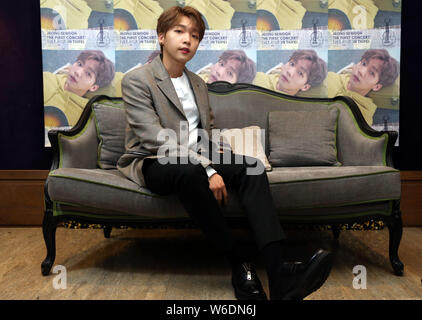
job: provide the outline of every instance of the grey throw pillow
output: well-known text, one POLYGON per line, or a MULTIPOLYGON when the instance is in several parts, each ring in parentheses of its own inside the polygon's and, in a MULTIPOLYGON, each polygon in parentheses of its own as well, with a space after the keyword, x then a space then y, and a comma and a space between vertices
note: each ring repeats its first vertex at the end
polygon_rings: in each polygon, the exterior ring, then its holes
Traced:
POLYGON ((97 133, 99 141, 98 150, 98 166, 103 169, 114 169, 120 156, 125 152, 125 139, 126 117, 123 101, 109 101, 105 100, 98 103, 94 103, 93 108, 95 115, 97 129, 97 133))
POLYGON ((309 111, 280 111, 270 112, 268 116, 269 136, 269 160, 272 166, 324 166, 341 165, 338 161, 337 156, 336 139, 337 127, 339 112, 337 108, 333 107, 328 109, 321 109, 309 111))

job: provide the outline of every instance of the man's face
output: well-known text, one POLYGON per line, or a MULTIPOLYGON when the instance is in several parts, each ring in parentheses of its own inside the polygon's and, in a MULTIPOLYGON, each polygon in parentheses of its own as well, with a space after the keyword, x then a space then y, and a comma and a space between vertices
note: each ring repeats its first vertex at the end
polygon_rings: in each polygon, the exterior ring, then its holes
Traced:
POLYGON ((85 95, 88 91, 92 92, 98 90, 99 86, 95 84, 96 80, 96 71, 99 65, 99 61, 89 59, 84 62, 80 60, 76 61, 70 68, 67 79, 63 88, 67 91, 69 91, 81 96, 85 95))
POLYGON ((227 61, 219 60, 216 64, 212 65, 211 70, 210 76, 208 82, 209 83, 217 81, 226 81, 230 83, 236 83, 238 79, 238 69, 240 65, 240 61, 236 59, 228 59, 227 61))
POLYGON ((177 64, 186 64, 194 56, 199 45, 199 32, 194 20, 186 16, 182 16, 176 25, 170 28, 165 34, 161 33, 158 35, 159 42, 163 47, 163 58, 177 64))
POLYGON ((380 74, 384 63, 382 60, 375 58, 367 60, 362 60, 357 64, 354 65, 352 69, 352 74, 348 83, 348 89, 355 92, 362 94, 364 96, 372 90, 377 91, 381 89, 382 85, 378 83, 380 78, 380 74))
POLYGON ((296 95, 300 91, 304 91, 308 90, 311 86, 307 83, 308 79, 309 70, 311 65, 311 61, 304 59, 300 59, 296 61, 292 60, 285 64, 281 68, 280 77, 277 83, 276 89, 291 95, 296 95))

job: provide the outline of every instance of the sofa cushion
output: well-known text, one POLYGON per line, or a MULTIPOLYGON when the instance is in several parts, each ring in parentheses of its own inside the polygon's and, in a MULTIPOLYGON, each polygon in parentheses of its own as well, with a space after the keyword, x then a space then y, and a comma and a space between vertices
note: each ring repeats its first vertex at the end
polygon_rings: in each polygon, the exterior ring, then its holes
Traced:
MULTIPOLYGON (((275 168, 267 173, 274 202, 281 216, 326 216, 344 214, 350 215, 355 214, 365 215, 372 212, 384 214, 391 213, 391 206, 389 200, 400 199, 400 172, 390 167, 374 166, 367 167, 357 166, 355 167, 321 167, 275 168)), ((87 213, 97 216, 131 216, 135 218, 148 219, 163 218, 167 219, 180 218, 188 218, 187 213, 175 195, 165 196, 157 195, 127 179, 117 170, 66 168, 60 168, 50 172, 47 182, 48 193, 55 206, 62 214, 66 214, 66 210, 73 211, 69 214, 87 213), (65 211, 64 206, 69 206, 65 211)), ((229 201, 228 205, 222 208, 225 216, 243 216, 240 203, 234 190, 228 188, 229 201)))
POLYGON ((233 153, 249 156, 260 160, 264 165, 266 171, 271 171, 271 165, 268 160, 266 156, 264 148, 261 139, 265 137, 265 135, 261 135, 261 128, 257 126, 250 126, 240 129, 241 128, 228 129, 221 131, 221 135, 227 142, 231 147, 233 153))
POLYGON ((336 136, 338 118, 339 112, 337 108, 333 107, 331 108, 314 110, 312 111, 279 111, 269 112, 268 117, 269 143, 269 161, 274 166, 323 166, 340 165, 337 159, 336 136))
POLYGON ((60 168, 50 172, 47 182, 49 195, 51 200, 64 204, 71 204, 80 206, 82 211, 86 211, 86 208, 94 209, 101 215, 125 215, 160 218, 175 218, 184 216, 184 210, 175 196, 161 196, 157 195, 129 180, 117 170, 66 168, 60 168))
POLYGON ((104 169, 116 169, 116 164, 121 155, 125 152, 125 138, 126 116, 123 103, 122 101, 115 102, 107 100, 102 101, 93 104, 97 128, 97 134, 99 139, 98 150, 98 167, 104 169))
POLYGON ((401 194, 400 183, 400 172, 394 168, 383 166, 317 166, 313 167, 273 167, 272 171, 267 173, 273 195, 277 195, 274 199, 276 207, 281 209, 304 208, 324 208, 333 207, 337 209, 333 211, 339 211, 339 207, 399 199, 401 194))

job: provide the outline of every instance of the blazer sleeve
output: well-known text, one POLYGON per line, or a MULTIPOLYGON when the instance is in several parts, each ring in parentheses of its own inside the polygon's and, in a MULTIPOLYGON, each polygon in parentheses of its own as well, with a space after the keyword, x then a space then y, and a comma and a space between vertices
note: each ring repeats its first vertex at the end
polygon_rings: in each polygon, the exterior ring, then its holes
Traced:
POLYGON ((125 105, 128 124, 140 141, 143 148, 155 155, 162 156, 167 155, 171 156, 186 155, 195 163, 200 163, 204 168, 213 163, 209 159, 191 150, 186 146, 179 144, 175 134, 165 134, 165 139, 158 139, 159 135, 163 136, 165 128, 161 124, 158 114, 156 113, 150 89, 145 81, 139 81, 139 75, 135 77, 129 73, 122 79, 122 95, 125 105))

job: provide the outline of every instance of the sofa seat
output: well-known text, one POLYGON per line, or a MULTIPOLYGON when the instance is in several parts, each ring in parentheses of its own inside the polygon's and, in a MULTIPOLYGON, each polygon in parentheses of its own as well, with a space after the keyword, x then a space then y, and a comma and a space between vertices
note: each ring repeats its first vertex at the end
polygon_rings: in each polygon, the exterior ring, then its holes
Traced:
MULTIPOLYGON (((338 167, 274 167, 272 171, 267 173, 276 208, 280 210, 280 216, 304 217, 326 219, 333 218, 333 215, 353 215, 361 212, 387 215, 391 214, 391 201, 400 198, 400 176, 399 171, 390 167, 380 166, 340 166, 338 167)), ((125 217, 129 219, 174 218, 186 218, 187 214, 175 195, 167 196, 159 196, 127 179, 117 170, 66 168, 61 168, 50 172, 48 179, 48 192, 54 204, 54 215, 75 215, 100 216, 104 218, 125 217)), ((239 201, 233 190, 229 190, 229 203, 223 210, 226 216, 238 216, 242 215, 239 201)))
POLYGON ((179 214, 185 210, 177 200, 177 196, 161 196, 157 195, 129 180, 116 169, 107 170, 99 169, 62 168, 50 172, 48 179, 48 191, 51 199, 54 203, 54 215, 82 215, 106 218, 152 218, 172 218, 185 217, 187 214, 179 214), (78 190, 78 192, 73 192, 73 190, 78 190))
POLYGON ((268 175, 270 185, 275 194, 284 195, 274 199, 278 208, 314 207, 318 206, 322 207, 350 205, 360 203, 372 202, 386 200, 395 200, 400 198, 400 175, 399 171, 390 167, 378 166, 341 166, 337 167, 283 167, 274 168, 268 175))

